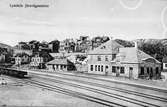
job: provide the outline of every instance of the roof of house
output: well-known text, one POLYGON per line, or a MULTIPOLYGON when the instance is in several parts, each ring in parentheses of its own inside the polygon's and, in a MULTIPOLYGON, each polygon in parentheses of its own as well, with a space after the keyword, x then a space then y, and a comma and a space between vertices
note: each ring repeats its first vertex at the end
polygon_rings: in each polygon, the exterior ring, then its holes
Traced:
POLYGON ((145 61, 149 59, 153 60, 157 63, 161 63, 160 62, 151 56, 138 49, 134 47, 129 47, 131 48, 120 48, 119 53, 117 56, 118 57, 114 60, 120 60, 120 62, 129 63, 143 63, 141 62, 145 61))
POLYGON ((60 57, 64 55, 61 53, 48 53, 53 57, 60 57))
POLYGON ((27 56, 29 57, 29 55, 25 53, 18 53, 14 56, 16 57, 20 57, 27 56))
POLYGON ((60 57, 65 56, 66 57, 80 55, 86 55, 86 53, 76 52, 74 53, 48 53, 53 57, 60 57), (64 54, 64 55, 63 56, 63 54, 64 54))
POLYGON ((62 59, 59 58, 57 59, 55 59, 47 63, 49 65, 57 65, 55 64, 63 65, 67 65, 68 64, 68 60, 65 58, 60 58, 62 59))
POLYGON ((114 51, 117 47, 118 48, 124 47, 123 46, 119 44, 115 41, 114 40, 110 40, 102 44, 98 47, 93 50, 92 50, 88 52, 89 56, 91 54, 112 54, 116 52, 114 51))

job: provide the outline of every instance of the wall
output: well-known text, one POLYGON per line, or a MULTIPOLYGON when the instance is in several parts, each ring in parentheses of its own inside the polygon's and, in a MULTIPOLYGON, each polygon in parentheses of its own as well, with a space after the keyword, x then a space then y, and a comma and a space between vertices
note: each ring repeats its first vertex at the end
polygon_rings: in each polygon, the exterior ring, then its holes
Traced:
MULTIPOLYGON (((145 75, 149 75, 147 73, 147 68, 151 69, 152 67, 153 71, 153 78, 157 78, 156 69, 158 67, 159 68, 159 72, 158 73, 159 77, 158 78, 160 78, 161 72, 161 64, 155 63, 151 63, 147 62, 149 63, 144 63, 140 64, 140 66, 138 67, 144 67, 145 73, 144 71, 145 75)), ((139 69, 139 74, 140 72, 140 68, 139 69)))
POLYGON ((40 57, 34 56, 36 57, 32 57, 31 61, 30 65, 31 63, 31 66, 39 66, 40 63, 43 63, 43 59, 44 58, 40 57))
POLYGON ((105 74, 106 69, 105 68, 107 65, 109 69, 111 58, 112 60, 112 55, 88 55, 89 60, 88 63, 88 73, 99 74, 105 74), (92 72, 90 69, 90 66, 93 65, 94 68, 92 72), (98 61, 98 56, 102 57, 101 58, 101 61, 98 61), (105 61, 105 56, 109 57, 108 58, 108 61, 105 61), (97 70, 96 72, 95 67, 97 64, 97 70), (100 71, 98 70, 98 66, 100 66, 100 71), (102 71, 101 66, 103 66, 103 70, 102 71))
POLYGON ((167 67, 164 65, 167 64, 167 63, 163 63, 163 69, 166 70, 167 70, 167 67))
POLYGON ((109 70, 109 75, 116 76, 116 73, 113 73, 112 70, 112 66, 114 66, 119 67, 119 69, 117 69, 118 71, 116 72, 119 72, 119 76, 126 77, 130 78, 129 77, 130 75, 129 68, 132 67, 133 69, 132 74, 132 78, 135 78, 135 80, 138 76, 138 67, 139 69, 138 64, 130 64, 126 63, 128 64, 124 63, 126 64, 120 64, 122 63, 118 64, 114 63, 110 65, 109 70), (120 69, 120 67, 125 67, 124 68, 124 73, 120 73, 120 69))

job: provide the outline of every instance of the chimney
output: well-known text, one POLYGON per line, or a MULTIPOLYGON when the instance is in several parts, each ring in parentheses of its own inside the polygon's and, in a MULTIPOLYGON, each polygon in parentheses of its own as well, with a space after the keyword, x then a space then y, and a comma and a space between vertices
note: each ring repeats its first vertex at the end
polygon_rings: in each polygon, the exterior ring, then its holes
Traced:
POLYGON ((114 38, 112 36, 108 38, 111 40, 114 38))
POLYGON ((138 48, 137 42, 135 40, 134 45, 135 43, 135 48, 138 48))

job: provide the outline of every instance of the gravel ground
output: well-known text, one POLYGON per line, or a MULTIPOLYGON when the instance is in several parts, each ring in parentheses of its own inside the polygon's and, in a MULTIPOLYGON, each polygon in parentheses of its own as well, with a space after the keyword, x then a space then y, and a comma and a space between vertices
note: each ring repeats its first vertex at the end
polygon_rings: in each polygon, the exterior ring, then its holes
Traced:
POLYGON ((105 106, 101 105, 91 102, 81 99, 65 95, 59 93, 53 92, 43 89, 32 86, 26 85, 27 84, 22 85, 21 86, 19 82, 19 84, 14 81, 5 78, 5 80, 7 83, 7 85, 0 85, 0 106, 43 106, 64 107, 103 107, 105 106))

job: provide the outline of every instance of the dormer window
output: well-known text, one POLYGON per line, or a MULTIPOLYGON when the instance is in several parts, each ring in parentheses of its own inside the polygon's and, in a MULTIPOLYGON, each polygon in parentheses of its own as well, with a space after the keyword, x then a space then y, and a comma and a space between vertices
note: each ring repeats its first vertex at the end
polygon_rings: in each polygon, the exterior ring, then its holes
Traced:
POLYGON ((108 56, 105 56, 105 61, 108 61, 108 56))
POLYGON ((101 56, 97 56, 97 60, 100 61, 101 61, 101 56))

